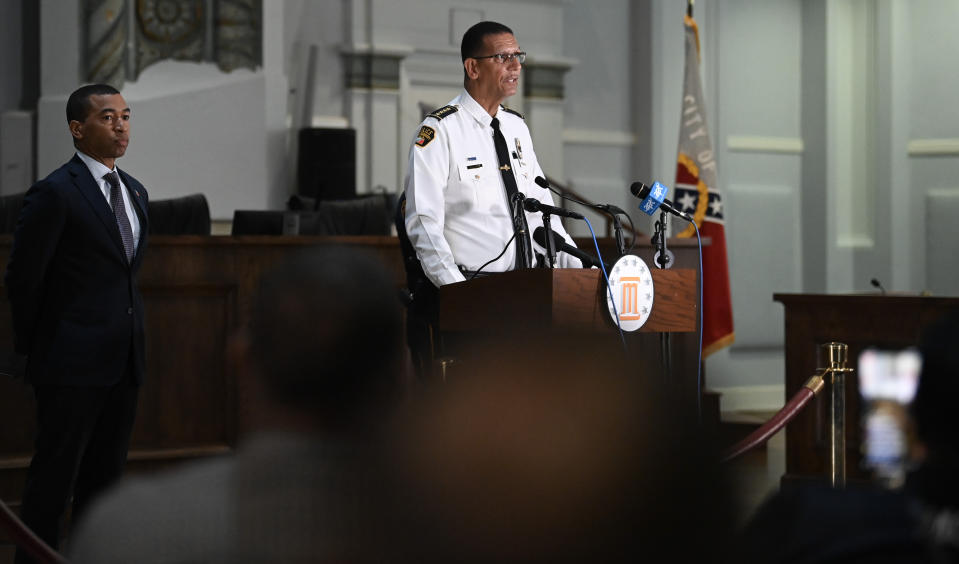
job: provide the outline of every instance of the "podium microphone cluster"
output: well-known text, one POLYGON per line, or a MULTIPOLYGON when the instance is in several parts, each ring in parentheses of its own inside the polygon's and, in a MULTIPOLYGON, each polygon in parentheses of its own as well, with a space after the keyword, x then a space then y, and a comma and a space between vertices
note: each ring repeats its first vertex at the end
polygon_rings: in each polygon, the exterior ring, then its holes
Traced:
MULTIPOLYGON (((572 200, 576 203, 597 209, 609 214, 612 218, 617 248, 620 256, 624 255, 626 251, 625 241, 623 237, 622 225, 618 216, 621 215, 628 216, 624 210, 612 204, 594 204, 572 200)), ((549 183, 543 176, 537 176, 533 181, 543 189, 552 190, 549 183)), ((584 219, 581 215, 573 219, 584 219)), ((562 197, 566 200, 566 197, 558 193, 562 197)))
MULTIPOLYGON (((621 215, 627 215, 625 211, 615 205, 609 204, 590 204, 582 202, 574 202, 580 204, 589 206, 614 215, 620 214, 621 215)), ((543 176, 538 176, 533 180, 536 184, 545 189, 550 190, 551 188, 549 183, 543 176)))
MULTIPOLYGON (((555 206, 544 204, 533 198, 526 198, 524 201, 524 208, 529 212, 541 212, 541 213, 581 220, 585 218, 581 214, 555 206)), ((539 185, 539 180, 543 177, 537 177, 536 181, 539 185)))

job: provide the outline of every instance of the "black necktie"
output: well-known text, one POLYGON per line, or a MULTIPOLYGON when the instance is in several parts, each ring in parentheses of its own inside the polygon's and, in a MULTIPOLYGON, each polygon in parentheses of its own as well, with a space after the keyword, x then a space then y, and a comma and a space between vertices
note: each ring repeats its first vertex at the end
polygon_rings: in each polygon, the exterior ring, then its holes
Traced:
POLYGON ((514 198, 518 193, 518 188, 512 170, 505 138, 500 130, 498 118, 493 118, 491 124, 493 131, 493 137, 501 174, 505 185, 508 205, 513 216, 513 222, 517 245, 517 255, 516 268, 529 268, 532 264, 532 249, 528 234, 528 227, 524 211, 521 202, 515 202, 514 198))
POLYGON ((103 176, 110 186, 110 204, 114 212, 128 262, 132 261, 134 250, 134 243, 131 225, 125 209, 125 205, 122 197, 119 177, 117 171, 113 171, 103 176))

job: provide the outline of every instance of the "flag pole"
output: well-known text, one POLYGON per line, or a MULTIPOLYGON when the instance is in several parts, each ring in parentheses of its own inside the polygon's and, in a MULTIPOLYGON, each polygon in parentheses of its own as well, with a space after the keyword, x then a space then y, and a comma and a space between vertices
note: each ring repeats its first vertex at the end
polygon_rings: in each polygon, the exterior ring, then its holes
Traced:
POLYGON ((693 14, 694 0, 688 0, 687 7, 687 16, 691 18, 693 17, 693 14))

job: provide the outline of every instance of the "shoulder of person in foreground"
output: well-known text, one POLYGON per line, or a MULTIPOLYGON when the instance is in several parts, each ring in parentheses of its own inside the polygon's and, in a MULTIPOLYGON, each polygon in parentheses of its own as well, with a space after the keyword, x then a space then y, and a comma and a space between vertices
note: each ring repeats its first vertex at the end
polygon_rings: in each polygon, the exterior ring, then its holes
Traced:
POLYGON ((237 544, 232 536, 232 497, 234 462, 232 458, 219 458, 197 463, 153 477, 128 479, 103 495, 80 521, 70 540, 68 554, 71 562, 78 564, 88 563, 211 562, 221 559, 237 544))
POLYGON ((843 489, 835 489, 821 483, 789 485, 765 501, 746 525, 739 538, 737 551, 743 562, 778 564, 788 562, 930 562, 928 547, 919 533, 918 516, 911 501, 901 493, 864 485, 853 485, 843 489))

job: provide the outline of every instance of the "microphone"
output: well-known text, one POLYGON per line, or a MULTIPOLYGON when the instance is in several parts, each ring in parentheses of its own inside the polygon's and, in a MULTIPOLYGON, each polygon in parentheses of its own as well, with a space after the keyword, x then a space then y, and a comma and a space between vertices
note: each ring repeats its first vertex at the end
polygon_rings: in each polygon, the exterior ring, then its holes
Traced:
POLYGON ((880 290, 881 294, 882 295, 886 295, 886 291, 877 278, 872 278, 870 281, 871 285, 876 288, 880 290))
POLYGON ((595 204, 596 208, 611 214, 614 215, 627 215, 627 213, 622 209, 614 205, 610 204, 595 204))
POLYGON ((643 200, 639 209, 648 215, 652 215, 658 207, 666 211, 675 215, 689 222, 694 222, 693 218, 685 212, 678 208, 671 202, 663 197, 667 193, 668 189, 660 183, 656 181, 651 188, 642 182, 635 182, 630 186, 630 190, 633 195, 643 200))
MULTIPOLYGON (((594 266, 600 267, 601 263, 598 259, 567 243, 561 235, 550 229, 550 233, 552 234, 554 247, 560 251, 564 252, 581 260, 585 269, 594 266)), ((546 247, 546 230, 542 227, 537 227, 534 231, 533 236, 533 240, 543 247, 546 247)), ((601 264, 608 270, 609 266, 604 263, 601 264)))
MULTIPOLYGON (((618 252, 620 256, 624 255, 626 251, 625 241, 623 236, 622 225, 618 216, 623 215, 629 218, 625 211, 615 205, 609 204, 594 204, 571 200, 576 203, 597 209, 609 214, 612 218, 618 252)), ((548 181, 543 176, 538 176, 533 180, 536 184, 545 189, 552 190, 548 181)), ((561 194, 557 194, 565 199, 569 199, 561 194)))
POLYGON ((526 198, 523 204, 526 211, 533 212, 541 212, 545 214, 557 215, 558 216, 581 220, 585 218, 581 214, 551 205, 544 204, 533 198, 526 198))
MULTIPOLYGON (((611 214, 618 214, 627 215, 625 211, 615 205, 607 204, 587 204, 573 200, 576 203, 593 207, 611 214)), ((535 183, 544 189, 551 190, 551 187, 548 181, 542 176, 537 176, 534 180, 535 183)))

